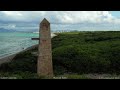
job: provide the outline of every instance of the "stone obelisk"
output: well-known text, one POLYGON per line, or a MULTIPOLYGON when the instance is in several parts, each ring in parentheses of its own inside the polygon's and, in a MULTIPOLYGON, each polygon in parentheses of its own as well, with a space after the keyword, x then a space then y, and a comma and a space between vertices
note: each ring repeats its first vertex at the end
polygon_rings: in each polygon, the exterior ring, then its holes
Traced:
POLYGON ((39 35, 40 33, 39 38, 39 45, 38 50, 39 48, 38 54, 39 52, 38 56, 37 69, 37 71, 38 75, 45 76, 51 76, 52 78, 53 74, 53 70, 52 59, 52 55, 51 40, 51 36, 50 23, 44 18, 42 22, 40 24, 39 33, 40 31, 39 35))

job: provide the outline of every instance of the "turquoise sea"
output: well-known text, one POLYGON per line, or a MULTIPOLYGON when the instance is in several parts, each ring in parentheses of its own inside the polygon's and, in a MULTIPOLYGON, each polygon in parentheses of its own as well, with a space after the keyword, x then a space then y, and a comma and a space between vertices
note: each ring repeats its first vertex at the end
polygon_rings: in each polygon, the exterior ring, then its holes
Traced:
POLYGON ((37 33, 31 33, 17 32, 0 32, 0 58, 1 58, 8 55, 16 53, 22 51, 22 50, 27 48, 33 45, 38 44, 38 41, 32 40, 31 39, 31 38, 38 37, 39 37, 39 34, 37 33))

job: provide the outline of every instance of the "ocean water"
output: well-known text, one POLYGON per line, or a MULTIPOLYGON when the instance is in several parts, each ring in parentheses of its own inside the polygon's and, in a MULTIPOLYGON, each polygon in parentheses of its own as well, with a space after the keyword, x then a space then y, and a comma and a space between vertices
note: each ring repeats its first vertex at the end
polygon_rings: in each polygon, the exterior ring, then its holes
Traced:
POLYGON ((38 44, 38 41, 34 40, 31 40, 31 38, 35 38, 39 37, 39 34, 37 33, 30 33, 16 32, 0 32, 0 58, 4 57, 8 55, 16 53, 22 51, 22 50, 27 48, 33 45, 38 44))

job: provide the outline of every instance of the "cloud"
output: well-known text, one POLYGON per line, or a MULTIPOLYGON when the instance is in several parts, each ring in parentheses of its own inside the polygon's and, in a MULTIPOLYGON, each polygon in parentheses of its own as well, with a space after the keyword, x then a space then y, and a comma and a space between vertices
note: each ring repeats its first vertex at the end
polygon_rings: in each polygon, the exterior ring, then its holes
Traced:
POLYGON ((47 18, 51 23, 57 23, 66 24, 71 23, 69 24, 83 23, 87 23, 85 22, 92 23, 105 23, 103 22, 112 23, 120 23, 120 19, 116 19, 118 18, 112 16, 112 14, 108 11, 0 11, 0 20, 5 21, 10 21, 25 22, 40 22, 43 18, 47 18))
POLYGON ((21 13, 17 11, 13 12, 9 11, 1 11, 2 13, 8 16, 22 16, 22 14, 21 13))
POLYGON ((33 29, 38 30, 39 27, 38 22, 39 24, 41 20, 42 21, 43 18, 47 18, 50 21, 52 30, 72 30, 70 29, 77 30, 119 30, 120 26, 120 19, 116 17, 115 17, 108 11, 0 11, 0 27, 6 28, 10 29, 9 28, 17 30, 28 30, 33 29), (2 21, 7 22, 9 23, 2 24, 2 21), (19 23, 16 23, 17 22, 19 23))
POLYGON ((9 24, 4 27, 2 28, 9 29, 15 29, 16 27, 16 25, 14 24, 9 24))

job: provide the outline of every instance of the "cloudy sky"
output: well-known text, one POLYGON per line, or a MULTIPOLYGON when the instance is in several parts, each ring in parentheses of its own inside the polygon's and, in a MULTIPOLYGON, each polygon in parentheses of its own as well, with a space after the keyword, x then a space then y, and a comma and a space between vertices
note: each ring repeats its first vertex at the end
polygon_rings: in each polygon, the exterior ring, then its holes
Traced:
POLYGON ((15 29, 21 30, 28 29, 38 29, 39 23, 43 18, 47 18, 50 21, 52 30, 78 30, 82 31, 100 30, 115 30, 120 31, 120 11, 0 11, 0 28, 15 29))

